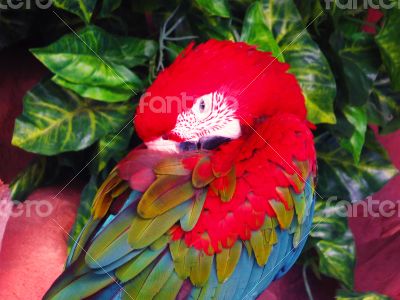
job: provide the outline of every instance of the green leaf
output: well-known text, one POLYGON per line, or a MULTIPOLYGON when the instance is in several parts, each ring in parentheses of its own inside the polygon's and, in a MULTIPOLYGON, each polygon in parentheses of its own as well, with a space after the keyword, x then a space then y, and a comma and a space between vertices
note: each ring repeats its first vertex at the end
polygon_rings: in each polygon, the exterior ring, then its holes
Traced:
POLYGON ((91 214, 91 208, 93 200, 97 191, 96 177, 92 176, 89 181, 83 189, 81 194, 80 203, 74 225, 69 235, 68 248, 69 253, 72 248, 78 238, 80 233, 89 219, 91 214))
POLYGON ((383 75, 375 82, 372 93, 369 100, 367 104, 368 117, 368 121, 379 126, 380 128, 380 133, 383 134, 391 133, 400 128, 400 93, 392 90, 389 78, 383 75))
POLYGON ((354 279, 353 277, 354 257, 354 249, 345 244, 337 243, 334 241, 325 240, 321 240, 316 243, 316 247, 319 255, 320 261, 319 269, 321 273, 338 280, 345 284, 348 288, 352 288, 354 279))
MULTIPOLYGON (((345 35, 350 36, 355 33, 359 33, 364 30, 362 30, 362 26, 366 24, 366 16, 368 7, 363 6, 358 3, 351 1, 342 2, 338 1, 327 1, 324 7, 327 14, 327 18, 332 25, 331 26, 335 29, 344 33, 345 35)), ((324 27, 321 23, 320 27, 324 27)), ((323 5, 323 2, 320 3, 323 5)))
POLYGON ((65 87, 70 88, 85 97, 90 97, 94 99, 110 102, 121 101, 129 99, 138 90, 144 86, 141 81, 129 68, 143 64, 156 53, 156 46, 154 42, 149 40, 143 40, 134 38, 114 36, 95 26, 89 26, 79 32, 78 36, 72 33, 64 36, 60 39, 47 47, 32 49, 32 53, 55 74, 53 80, 65 87))
POLYGON ((321 12, 323 13, 324 9, 321 4, 322 3, 318 0, 304 1, 299 0, 295 0, 296 5, 302 17, 304 25, 305 24, 313 23, 309 25, 313 27, 317 30, 318 30, 318 26, 320 25, 320 21, 322 18, 321 12))
POLYGON ((326 201, 320 199, 316 202, 315 211, 315 216, 313 220, 313 226, 310 234, 314 242, 311 242, 315 245, 319 258, 319 272, 340 281, 350 289, 353 285, 353 271, 355 263, 355 249, 354 240, 351 232, 348 227, 347 220, 347 207, 343 203, 332 201, 326 201))
POLYGON ((97 155, 95 160, 96 172, 101 172, 107 165, 110 160, 118 161, 124 157, 127 153, 130 140, 131 136, 133 132, 132 124, 130 122, 128 125, 115 132, 108 134, 104 137, 99 140, 97 145, 96 150, 97 155))
POLYGON ((214 16, 218 16, 222 17, 229 18, 230 16, 229 8, 226 0, 195 0, 199 7, 203 10, 208 14, 214 16))
POLYGON ((263 10, 261 2, 254 2, 248 9, 245 16, 240 40, 259 47, 257 49, 270 52, 282 62, 284 61, 284 59, 280 49, 272 33, 268 27, 265 21, 263 10))
POLYGON ((352 233, 349 228, 347 219, 348 209, 351 205, 345 201, 338 202, 336 198, 323 199, 318 198, 315 205, 315 210, 312 229, 310 231, 310 237, 308 240, 305 254, 302 259, 305 264, 310 264, 316 276, 320 278, 322 274, 335 279, 339 281, 350 289, 353 285, 353 276, 355 261, 355 245, 352 233), (317 252, 318 256, 316 256, 314 250, 317 252))
POLYGON ((77 15, 83 20, 87 23, 89 23, 96 5, 97 1, 98 0, 53 0, 53 4, 58 8, 65 10, 77 15))
POLYGON ((327 135, 316 139, 317 143, 318 161, 318 179, 317 192, 325 198, 332 196, 336 196, 340 199, 346 200, 354 202, 362 200, 366 197, 378 191, 392 178, 397 174, 397 170, 391 163, 386 152, 378 142, 376 142, 373 132, 368 130, 366 136, 366 141, 360 157, 360 162, 356 165, 352 156, 346 150, 341 147, 333 136, 327 135))
POLYGON ((184 49, 185 48, 172 42, 168 42, 166 46, 166 48, 169 58, 170 61, 174 61, 177 57, 184 49))
MULTIPOLYGON (((123 65, 130 68, 140 65, 144 65, 153 57, 154 57, 157 51, 157 44, 155 41, 147 39, 142 39, 131 37, 123 37, 112 35, 110 35, 103 31, 103 37, 105 41, 108 40, 111 42, 115 42, 118 47, 117 49, 110 48, 110 54, 105 57, 115 63, 123 65)), ((102 48, 103 52, 106 49, 102 48)))
POLYGON ((385 11, 385 15, 384 26, 376 37, 376 41, 380 49, 381 55, 385 66, 389 72, 393 87, 396 91, 400 91, 400 54, 399 50, 400 46, 400 9, 397 7, 392 8, 392 9, 385 11))
POLYGON ((343 112, 346 118, 354 127, 354 131, 349 139, 344 139, 340 141, 340 144, 353 155, 355 163, 359 163, 361 153, 364 143, 365 139, 365 135, 367 127, 367 112, 364 106, 359 107, 347 105, 343 110, 343 112))
POLYGON ((61 86, 69 89, 79 94, 80 96, 93 99, 101 100, 107 102, 117 102, 124 101, 132 96, 132 91, 122 88, 115 88, 89 85, 73 83, 66 80, 56 75, 52 79, 54 82, 61 86))
POLYGON ((358 33, 351 36, 345 36, 340 32, 336 32, 330 39, 331 46, 336 50, 340 60, 335 63, 341 66, 342 70, 339 74, 339 82, 338 89, 341 89, 338 99, 339 103, 349 104, 356 106, 364 105, 367 101, 372 90, 373 83, 377 77, 379 68, 381 64, 379 57, 379 52, 374 40, 370 35, 363 33, 358 33))
POLYGON ((301 17, 293 1, 291 0, 264 0, 264 14, 268 26, 272 31, 279 46, 282 50, 285 61, 291 65, 290 71, 296 76, 303 90, 306 100, 306 104, 308 112, 308 119, 315 124, 322 123, 327 123, 334 124, 336 120, 333 110, 333 104, 336 93, 336 86, 334 78, 328 63, 318 46, 312 39, 303 25, 301 17))
POLYGON ((132 118, 133 110, 133 105, 128 102, 116 104, 111 104, 94 101, 89 99, 81 98, 72 92, 65 90, 49 81, 46 81, 35 86, 32 90, 28 92, 24 99, 23 113, 16 119, 12 144, 31 152, 47 155, 54 155, 62 152, 71 151, 77 151, 86 148, 108 133, 113 132, 127 123, 132 118))
POLYGON ((339 205, 335 198, 333 199, 317 199, 315 206, 315 212, 313 220, 313 230, 310 231, 310 235, 313 239, 320 240, 333 240, 345 236, 348 230, 347 217, 347 212, 346 208, 343 204, 339 205))
POLYGON ((122 0, 103 0, 101 9, 99 13, 99 17, 109 17, 113 11, 119 8, 121 4, 122 0))
POLYGON ((188 19, 188 21, 193 31, 186 34, 189 35, 194 35, 199 37, 203 40, 213 39, 222 40, 229 40, 234 41, 238 39, 237 34, 234 30, 234 28, 230 19, 223 19, 210 16, 203 12, 198 10, 194 10, 188 19))
POLYGON ((369 292, 361 293, 352 291, 344 290, 339 290, 337 294, 335 299, 338 300, 390 300, 391 298, 387 296, 371 292, 369 292))
POLYGON ((10 186, 11 195, 11 199, 19 201, 22 201, 43 182, 45 174, 46 166, 46 157, 39 157, 32 162, 29 166, 20 173, 17 176, 11 183, 10 186))

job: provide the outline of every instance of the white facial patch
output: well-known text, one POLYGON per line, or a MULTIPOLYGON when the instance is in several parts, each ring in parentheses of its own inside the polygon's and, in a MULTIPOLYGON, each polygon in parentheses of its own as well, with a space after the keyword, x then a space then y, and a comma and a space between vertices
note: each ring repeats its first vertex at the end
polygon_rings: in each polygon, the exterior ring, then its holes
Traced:
POLYGON ((183 112, 178 115, 175 128, 171 131, 186 141, 198 141, 201 137, 210 136, 217 136, 226 137, 231 139, 235 139, 239 137, 241 133, 240 122, 235 116, 235 112, 237 108, 237 104, 234 100, 226 98, 223 94, 216 92, 204 95, 196 99, 191 109, 183 112))
POLYGON ((160 137, 156 139, 145 143, 148 149, 150 149, 156 151, 166 152, 171 153, 175 153, 179 152, 178 145, 178 143, 174 141, 170 140, 166 140, 160 137))

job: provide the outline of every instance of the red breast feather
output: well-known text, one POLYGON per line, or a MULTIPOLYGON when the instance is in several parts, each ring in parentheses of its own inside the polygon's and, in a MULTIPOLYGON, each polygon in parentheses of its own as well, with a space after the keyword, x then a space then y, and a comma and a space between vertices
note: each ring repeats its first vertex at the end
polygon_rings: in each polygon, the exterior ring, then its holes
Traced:
POLYGON ((264 222, 265 216, 278 217, 271 205, 271 200, 283 203, 287 211, 293 211, 293 204, 288 203, 284 193, 278 192, 289 188, 298 193, 303 192, 306 178, 315 175, 315 167, 316 155, 311 132, 306 122, 291 114, 283 114, 277 114, 255 128, 257 132, 253 132, 247 136, 243 136, 238 140, 221 147, 212 157, 213 169, 223 170, 227 166, 236 166, 236 189, 231 200, 227 202, 222 201, 212 188, 210 188, 201 214, 197 224, 190 232, 185 232, 178 227, 174 230, 174 239, 183 238, 188 246, 192 246, 209 254, 231 247, 238 239, 249 240, 253 231, 260 229, 264 222))

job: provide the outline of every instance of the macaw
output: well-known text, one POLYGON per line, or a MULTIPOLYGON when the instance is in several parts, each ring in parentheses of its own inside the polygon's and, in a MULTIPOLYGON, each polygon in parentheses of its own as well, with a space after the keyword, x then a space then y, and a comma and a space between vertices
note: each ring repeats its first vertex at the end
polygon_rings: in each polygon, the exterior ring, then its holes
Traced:
POLYGON ((90 219, 77 240, 68 259, 66 269, 45 295, 45 299, 254 299, 264 291, 271 282, 284 275, 298 258, 311 228, 314 205, 314 191, 316 172, 316 158, 312 130, 315 126, 306 120, 305 99, 295 76, 288 72, 289 65, 278 61, 269 53, 260 51, 242 42, 210 40, 197 46, 189 45, 170 66, 161 72, 140 100, 134 121, 135 129, 143 144, 131 151, 111 172, 96 194, 90 219))

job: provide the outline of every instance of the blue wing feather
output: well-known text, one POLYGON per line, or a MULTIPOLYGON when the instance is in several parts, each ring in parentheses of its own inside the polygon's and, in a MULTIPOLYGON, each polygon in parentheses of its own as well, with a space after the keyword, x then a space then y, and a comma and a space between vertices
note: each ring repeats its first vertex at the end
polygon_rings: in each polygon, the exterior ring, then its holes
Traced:
MULTIPOLYGON (((269 258, 266 265, 260 267, 257 263, 253 254, 249 256, 248 252, 243 248, 240 258, 235 270, 230 278, 222 284, 218 282, 216 271, 215 260, 207 285, 201 288, 196 288, 186 281, 190 286, 189 299, 256 299, 268 286, 272 281, 282 276, 293 266, 300 254, 305 244, 307 236, 310 230, 312 222, 314 203, 314 199, 313 190, 309 179, 304 190, 306 205, 305 215, 303 224, 293 224, 291 230, 280 230, 278 226, 276 230, 278 241, 272 248, 269 258), (295 230, 297 226, 301 226, 300 242, 296 248, 293 245, 293 238, 295 230)), ((123 292, 121 283, 117 281, 112 281, 107 276, 115 277, 114 271, 124 264, 132 260, 141 250, 133 251, 126 247, 120 247, 118 242, 109 246, 116 249, 111 251, 113 254, 105 260, 101 268, 94 268, 91 274, 84 275, 80 281, 70 283, 70 288, 64 294, 70 296, 74 294, 76 290, 72 289, 73 286, 82 288, 82 284, 86 283, 86 276, 91 285, 97 277, 101 281, 94 285, 101 287, 104 283, 104 287, 99 289, 96 293, 91 295, 89 299, 120 299, 123 292)), ((136 205, 136 201, 140 199, 141 193, 133 191, 121 210, 115 215, 110 215, 107 220, 103 222, 93 238, 92 236, 92 241, 102 237, 116 222, 120 222, 127 216, 127 211, 131 211, 132 205, 136 205)), ((68 261, 70 262, 76 247, 75 245, 68 261)), ((89 233, 91 229, 90 223, 85 228, 89 233)), ((165 253, 164 251, 156 261, 161 260, 165 253)), ((85 235, 81 234, 79 238, 85 235)))
MULTIPOLYGON (((239 299, 256 299, 268 286, 271 282, 283 276, 294 264, 302 252, 311 228, 314 209, 315 199, 309 178, 306 185, 305 194, 308 215, 305 218, 305 220, 302 226, 300 241, 298 247, 294 248, 293 245, 293 234, 289 234, 289 231, 283 230, 284 231, 278 230, 278 243, 274 245, 269 259, 267 263, 264 267, 260 267, 254 261, 252 273, 248 282, 246 291, 239 299), (264 275, 260 276, 260 272, 264 271, 264 275)), ((243 255, 247 255, 247 251, 241 254, 243 255)), ((252 259, 255 261, 254 256, 252 259)))

